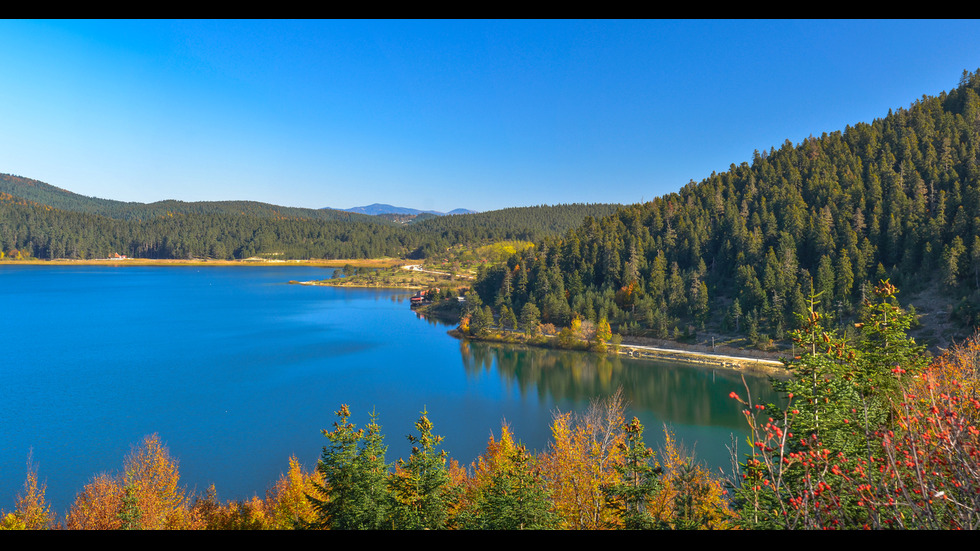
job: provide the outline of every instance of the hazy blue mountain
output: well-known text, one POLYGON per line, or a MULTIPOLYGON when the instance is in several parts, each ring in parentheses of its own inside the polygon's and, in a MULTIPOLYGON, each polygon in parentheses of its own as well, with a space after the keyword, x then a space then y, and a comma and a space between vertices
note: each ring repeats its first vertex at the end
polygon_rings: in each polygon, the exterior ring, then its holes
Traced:
POLYGON ((477 212, 467 209, 455 209, 447 213, 431 210, 422 210, 405 207, 400 207, 387 204, 374 203, 366 206, 353 207, 348 209, 339 209, 349 212, 372 215, 392 214, 405 215, 434 214, 438 216, 461 214, 469 214, 477 212))

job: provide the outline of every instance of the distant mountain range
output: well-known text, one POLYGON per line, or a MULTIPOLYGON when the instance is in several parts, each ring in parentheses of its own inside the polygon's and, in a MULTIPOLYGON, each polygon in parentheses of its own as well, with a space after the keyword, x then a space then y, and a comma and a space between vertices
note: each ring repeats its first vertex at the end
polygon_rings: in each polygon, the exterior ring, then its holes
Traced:
POLYGON ((374 203, 366 206, 353 207, 348 209, 333 209, 328 207, 329 210, 343 210, 348 212, 372 215, 394 214, 401 215, 408 215, 431 214, 439 216, 462 214, 474 214, 478 212, 472 210, 460 208, 445 213, 431 210, 422 210, 404 207, 400 207, 387 204, 374 203))
POLYGON ((429 216, 437 216, 478 213, 467 209, 456 209, 447 213, 428 211, 382 204, 375 204, 347 209, 320 208, 316 209, 287 207, 252 201, 212 201, 190 202, 168 200, 151 203, 127 202, 83 196, 34 179, 0 173, 0 192, 58 209, 100 215, 118 219, 145 219, 173 213, 247 214, 262 217, 286 217, 304 219, 366 221, 372 220, 359 215, 376 216, 390 220, 392 215, 421 220, 429 216))

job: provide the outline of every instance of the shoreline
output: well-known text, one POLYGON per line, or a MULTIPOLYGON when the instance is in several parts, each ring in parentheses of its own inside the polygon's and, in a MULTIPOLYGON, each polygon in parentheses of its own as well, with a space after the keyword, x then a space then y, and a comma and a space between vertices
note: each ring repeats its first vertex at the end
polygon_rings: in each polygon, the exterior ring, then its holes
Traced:
POLYGON ((400 265, 404 260, 391 258, 371 259, 307 259, 289 260, 251 259, 235 260, 191 259, 156 259, 129 258, 125 259, 64 259, 42 260, 37 259, 25 260, 0 260, 0 266, 12 265, 75 266, 203 266, 207 267, 222 266, 304 266, 341 268, 348 264, 357 267, 379 268, 400 265))
MULTIPOLYGON (((124 259, 102 259, 6 260, 0 261, 0 266, 15 266, 19 265, 40 266, 172 266, 205 267, 241 266, 250 267, 289 266, 332 267, 336 268, 351 265, 359 267, 403 267, 404 259, 389 258, 377 259, 320 259, 274 260, 254 258, 241 260, 157 259, 128 258, 124 259)), ((624 343, 619 345, 616 354, 637 359, 664 360, 741 371, 763 372, 767 374, 784 375, 788 373, 781 362, 775 360, 699 352, 687 350, 624 343)), ((411 290, 426 287, 421 284, 398 286, 375 284, 334 284, 329 280, 289 281, 290 284, 344 288, 411 290)), ((491 337, 483 338, 462 335, 457 328, 448 333, 457 338, 504 344, 516 344, 557 349, 543 343, 529 342, 521 336, 516 340, 491 337)))
POLYGON ((294 284, 312 286, 323 286, 337 288, 373 289, 403 290, 404 291, 423 289, 426 287, 421 285, 407 286, 375 285, 358 283, 350 284, 337 284, 329 283, 330 280, 312 280, 308 281, 290 281, 287 283, 294 284))
POLYGON ((658 359, 716 367, 738 371, 744 371, 761 372, 774 375, 785 375, 789 373, 782 362, 774 360, 698 352, 686 350, 644 346, 639 345, 619 344, 617 353, 638 359, 658 359))
POLYGON ((314 286, 323 286, 343 288, 361 288, 403 290, 415 291, 444 286, 449 286, 456 283, 450 274, 432 270, 424 270, 418 265, 404 265, 404 260, 392 259, 385 259, 387 265, 359 266, 361 268, 383 270, 383 273, 357 273, 343 277, 312 280, 306 281, 290 281, 290 283, 314 286))
MULTIPOLYGON (((688 350, 646 346, 633 344, 619 344, 614 351, 611 346, 607 353, 643 360, 661 360, 729 370, 739 372, 749 372, 784 377, 790 375, 781 361, 692 351, 688 350)), ((555 337, 543 336, 545 340, 531 341, 522 335, 509 338, 502 338, 498 335, 492 334, 486 337, 465 336, 458 327, 446 332, 454 338, 501 344, 520 345, 557 350, 580 351, 585 352, 589 350, 574 348, 561 348, 548 345, 547 340, 555 337)))

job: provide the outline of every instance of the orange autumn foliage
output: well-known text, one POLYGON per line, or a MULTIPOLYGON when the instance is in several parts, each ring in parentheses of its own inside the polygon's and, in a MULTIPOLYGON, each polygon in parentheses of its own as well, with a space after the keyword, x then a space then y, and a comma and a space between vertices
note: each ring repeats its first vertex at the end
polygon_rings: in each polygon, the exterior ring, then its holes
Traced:
POLYGON ((74 501, 67 516, 66 525, 67 529, 82 530, 113 530, 118 529, 123 525, 119 515, 122 505, 123 489, 116 478, 104 473, 97 476, 83 488, 74 501))
MULTIPOLYGON (((970 339, 952 348, 932 362, 919 378, 906 379, 908 393, 919 396, 925 396, 931 393, 943 396, 955 395, 963 397, 980 395, 980 346, 980 333, 970 339)), ((961 400, 960 413, 971 414, 975 409, 969 400, 961 400)), ((943 400, 949 405, 949 400, 943 400)))
POLYGON ((273 487, 267 491, 265 500, 255 496, 247 500, 230 501, 223 504, 219 502, 215 488, 212 484, 205 494, 196 498, 188 514, 190 520, 187 529, 232 530, 283 530, 304 527, 315 520, 316 513, 306 495, 317 495, 316 483, 323 483, 319 471, 305 472, 295 456, 290 456, 288 470, 283 473, 273 487))
POLYGON ((256 496, 244 501, 230 501, 222 505, 218 500, 213 483, 208 489, 205 495, 197 497, 189 512, 193 522, 189 528, 194 529, 221 530, 260 530, 270 528, 266 514, 266 503, 256 496))
POLYGON ((702 465, 696 463, 682 448, 671 431, 665 425, 664 430, 665 441, 658 455, 659 465, 662 469, 661 488, 650 501, 648 510, 656 521, 662 525, 677 529, 723 529, 730 528, 730 520, 735 517, 729 506, 721 481, 712 477, 702 465))
POLYGON ((458 499, 451 499, 447 504, 447 515, 449 519, 448 525, 452 528, 455 528, 456 520, 463 511, 472 506, 472 502, 469 498, 468 490, 471 480, 467 471, 456 459, 449 458, 448 462, 447 473, 449 481, 447 484, 447 494, 454 496, 458 496, 458 499))
POLYGON ((134 521, 135 527, 145 529, 168 529, 187 528, 190 521, 184 490, 178 486, 179 478, 178 464, 156 434, 145 437, 143 444, 132 451, 125 461, 123 474, 113 477, 106 474, 99 475, 82 490, 72 506, 67 519, 67 527, 71 529, 117 529, 123 527, 124 502, 128 495, 137 511, 134 521))

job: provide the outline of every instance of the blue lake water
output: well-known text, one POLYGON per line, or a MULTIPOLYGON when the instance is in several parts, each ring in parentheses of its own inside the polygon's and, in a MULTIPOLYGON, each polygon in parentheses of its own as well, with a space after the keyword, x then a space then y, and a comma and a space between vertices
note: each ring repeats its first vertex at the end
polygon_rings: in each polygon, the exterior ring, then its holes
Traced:
MULTIPOLYGON (((286 281, 330 278, 334 268, 294 267, 81 267, 0 265, 0 509, 12 510, 31 456, 54 508, 62 519, 77 492, 96 474, 118 472, 128 451, 147 434, 157 433, 180 462, 181 482, 192 491, 203 492, 213 482, 221 500, 264 496, 295 454, 306 467, 314 466, 325 441, 320 431, 330 426, 341 403, 349 404, 356 424, 363 425, 373 409, 381 415, 390 462, 411 452, 406 438, 424 407, 451 456, 466 465, 482 452, 491 433, 498 434, 503 419, 532 450, 546 448, 553 411, 583 410, 593 398, 606 396, 621 386, 631 403, 630 412, 645 423, 647 443, 656 447, 665 422, 710 465, 727 467, 730 434, 744 435, 744 421, 727 394, 742 390, 742 380, 729 372, 568 352, 466 342, 448 336, 446 325, 420 319, 408 308, 409 292, 288 285, 286 281)), ((768 397, 765 380, 751 379, 753 392, 768 397)))

